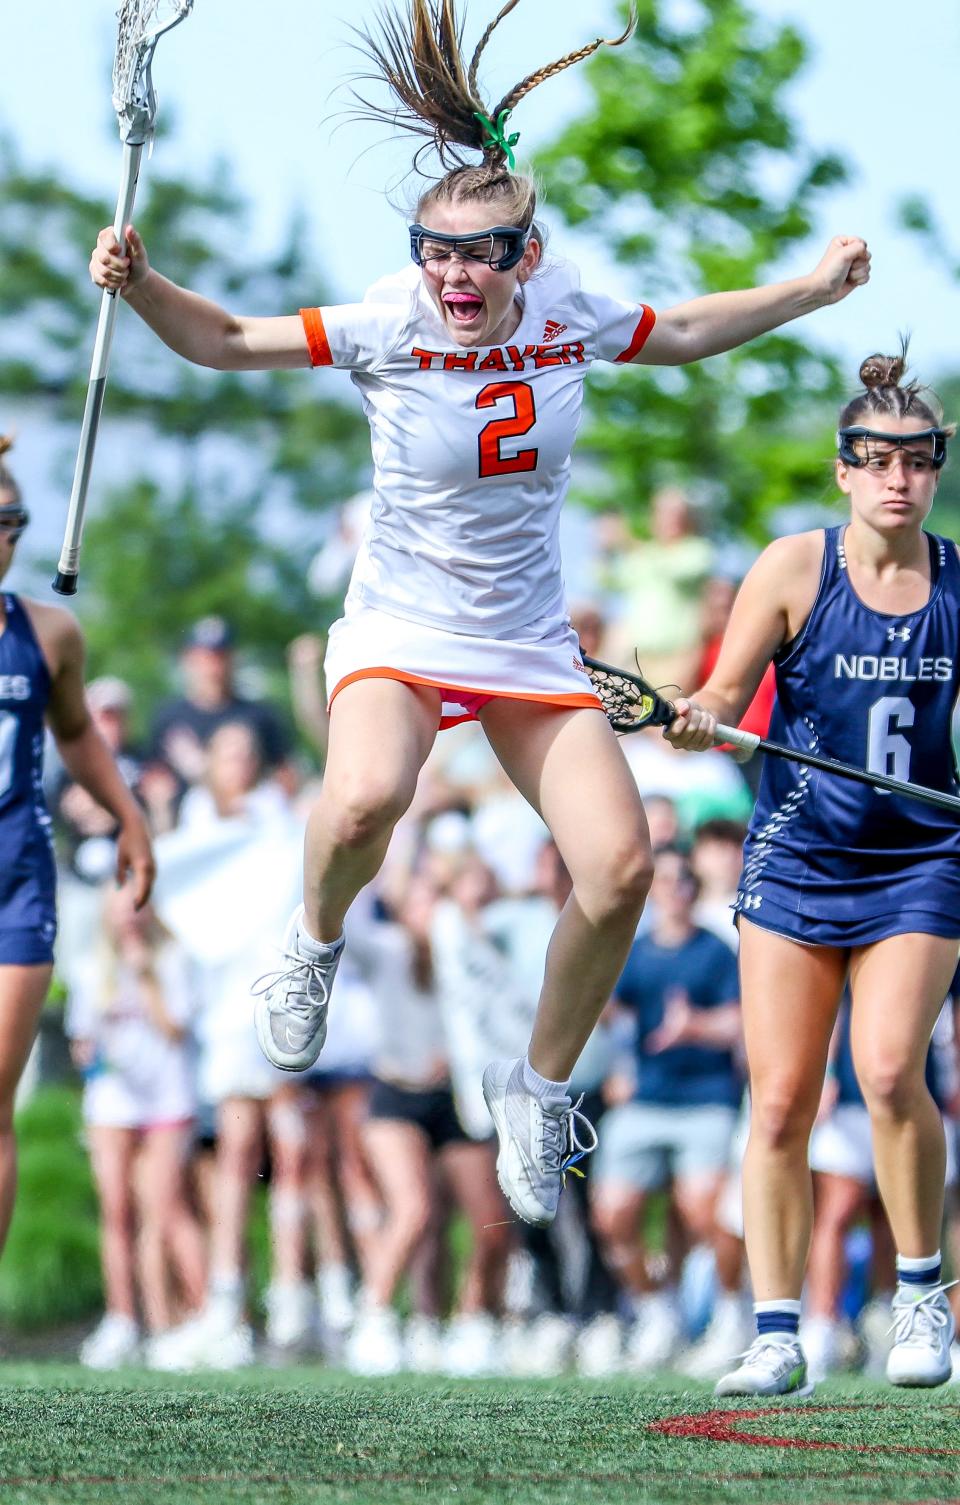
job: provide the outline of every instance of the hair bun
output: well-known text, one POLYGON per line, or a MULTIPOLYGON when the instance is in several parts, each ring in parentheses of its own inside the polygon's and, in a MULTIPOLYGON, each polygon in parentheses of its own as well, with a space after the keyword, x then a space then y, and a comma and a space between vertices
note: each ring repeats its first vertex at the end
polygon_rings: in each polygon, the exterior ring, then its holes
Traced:
POLYGON ((13 436, 9 435, 0 435, 0 457, 13 448, 14 441, 13 436))
POLYGON ((897 387, 906 369, 906 351, 895 357, 876 354, 869 357, 862 362, 859 371, 859 380, 868 391, 886 387, 897 387))

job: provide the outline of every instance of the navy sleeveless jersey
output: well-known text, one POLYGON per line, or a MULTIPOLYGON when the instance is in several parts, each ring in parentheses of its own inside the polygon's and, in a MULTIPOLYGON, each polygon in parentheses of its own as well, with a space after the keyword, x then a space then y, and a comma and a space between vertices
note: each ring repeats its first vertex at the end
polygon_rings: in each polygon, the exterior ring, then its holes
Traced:
MULTIPOLYGON (((960 565, 955 544, 930 534, 931 590, 926 606, 898 617, 870 609, 858 598, 847 575, 843 526, 827 530, 819 590, 805 627, 775 658, 777 696, 769 738, 949 793, 960 793, 950 733, 960 664, 960 565)), ((768 757, 747 840, 737 910, 763 925, 765 906, 818 920, 855 924, 908 911, 929 916, 932 933, 960 936, 960 820, 953 814, 822 772, 768 757)), ((926 927, 892 923, 888 932, 926 927)), ((817 942, 813 930, 802 937, 817 942)))
POLYGON ((50 692, 50 674, 25 609, 14 595, 3 595, 7 622, 0 636, 0 932, 31 930, 53 937, 55 929, 55 875, 49 818, 42 789, 45 712, 50 692))

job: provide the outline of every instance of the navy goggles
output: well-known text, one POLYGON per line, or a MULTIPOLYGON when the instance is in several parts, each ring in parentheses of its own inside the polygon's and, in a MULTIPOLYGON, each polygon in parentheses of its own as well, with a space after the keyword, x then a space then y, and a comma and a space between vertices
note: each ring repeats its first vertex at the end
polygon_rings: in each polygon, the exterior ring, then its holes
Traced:
POLYGON ((9 508, 0 508, 0 537, 5 538, 12 544, 16 543, 22 535, 29 523, 29 514, 26 509, 21 507, 9 508))
POLYGON ((419 224, 409 226, 412 259, 419 266, 457 254, 464 260, 482 263, 498 271, 510 270, 520 262, 530 238, 531 230, 505 226, 494 226, 489 230, 463 235, 447 234, 431 230, 419 224))
POLYGON ((851 426, 837 431, 838 456, 847 464, 856 468, 868 467, 877 470, 884 470, 895 454, 901 450, 905 456, 925 461, 930 469, 939 470, 945 463, 948 434, 944 429, 933 427, 905 434, 901 433, 894 434, 870 429, 864 426, 851 426))

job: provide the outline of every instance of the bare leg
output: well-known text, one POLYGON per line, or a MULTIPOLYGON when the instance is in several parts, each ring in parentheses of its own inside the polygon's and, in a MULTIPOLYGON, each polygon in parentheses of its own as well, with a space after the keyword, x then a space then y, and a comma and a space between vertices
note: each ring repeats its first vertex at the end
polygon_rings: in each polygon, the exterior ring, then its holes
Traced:
POLYGON ((334 941, 341 935, 345 913, 355 897, 379 870, 396 823, 412 802, 419 772, 434 742, 439 723, 440 692, 387 679, 361 679, 343 689, 331 706, 330 736, 321 795, 310 816, 306 833, 304 893, 306 930, 319 941, 334 941))
POLYGON ((385 1218, 371 1252, 365 1292, 376 1305, 385 1306, 391 1302, 418 1244, 431 1223, 432 1152, 426 1135, 412 1124, 388 1119, 370 1119, 364 1128, 364 1141, 373 1171, 381 1190, 385 1208, 385 1218))
POLYGON ((500 699, 490 702, 480 714, 484 729, 508 776, 548 825, 573 881, 573 890, 559 918, 548 951, 545 976, 529 1052, 531 1066, 549 1080, 566 1081, 611 994, 633 940, 652 872, 648 832, 638 790, 614 735, 602 712, 570 710, 500 699))
POLYGON ((267 1111, 267 1123, 271 1150, 272 1176, 270 1191, 270 1210, 273 1251, 272 1278, 279 1285, 296 1285, 304 1280, 306 1271, 306 1182, 307 1134, 302 1101, 302 1090, 298 1084, 283 1084, 271 1098, 267 1111))
POLYGON ((856 1070, 870 1114, 877 1181, 899 1254, 916 1259, 934 1253, 940 1246, 945 1184, 945 1142, 942 1118, 925 1082, 925 1062, 933 1027, 948 992, 957 961, 957 941, 923 934, 904 934, 856 951, 851 964, 851 1043, 856 1070))
POLYGON ((170 1277, 175 1272, 191 1313, 202 1306, 205 1288, 206 1257, 199 1225, 186 1201, 184 1175, 185 1161, 191 1130, 182 1124, 153 1129, 146 1135, 138 1159, 138 1173, 140 1224, 140 1284, 145 1320, 150 1332, 160 1332, 172 1324, 170 1277))
POLYGON ((867 1203, 868 1188, 852 1178, 829 1173, 814 1173, 815 1210, 809 1260, 807 1291, 810 1316, 834 1319, 838 1318, 847 1266, 844 1244, 845 1235, 867 1203))
POLYGON ((13 1118, 15 1092, 32 1047, 52 970, 49 965, 34 966, 2 965, 0 969, 0 1252, 5 1244, 13 1211, 16 1192, 17 1165, 13 1118))
POLYGON ((808 1162, 809 1138, 821 1097, 829 1045, 847 965, 843 950, 801 945, 740 919, 741 1000, 752 1104, 749 1138, 743 1168, 743 1203, 746 1244, 755 1300, 800 1299, 812 1228, 812 1182, 808 1162))
POLYGON ((211 1221, 210 1273, 212 1282, 238 1279, 245 1265, 247 1224, 252 1189, 259 1167, 263 1144, 263 1104, 256 1099, 231 1098, 218 1105, 217 1116, 218 1129, 214 1185, 215 1197, 211 1221))
POLYGON ((495 1153, 491 1144, 451 1142, 440 1151, 442 1174, 456 1201, 467 1217, 471 1232, 471 1248, 457 1302, 457 1310, 462 1313, 489 1312, 497 1315, 502 1309, 507 1260, 513 1240, 511 1230, 506 1221, 509 1212, 496 1184, 495 1153))
POLYGON ((632 1297, 645 1295, 657 1288, 648 1271, 643 1222, 648 1195, 627 1184, 612 1181, 602 1183, 594 1190, 592 1208, 593 1225, 602 1245, 606 1262, 626 1292, 632 1297))
POLYGON ((136 1145, 136 1131, 124 1128, 89 1126, 88 1133, 93 1172, 100 1204, 101 1232, 101 1258, 107 1311, 136 1319, 133 1168, 136 1145))
POLYGON ((328 1095, 336 1135, 336 1170, 349 1231, 357 1254, 361 1277, 365 1281, 369 1264, 376 1247, 382 1222, 382 1204, 379 1190, 371 1169, 364 1137, 370 1089, 368 1082, 352 1082, 335 1087, 328 1095))

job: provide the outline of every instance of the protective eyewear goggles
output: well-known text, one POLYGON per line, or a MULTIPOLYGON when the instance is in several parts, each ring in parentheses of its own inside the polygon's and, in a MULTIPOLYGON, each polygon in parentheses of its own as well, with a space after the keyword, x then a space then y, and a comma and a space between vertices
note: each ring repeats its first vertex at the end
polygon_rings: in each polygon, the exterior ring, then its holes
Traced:
POLYGON ((932 427, 907 434, 893 434, 870 429, 864 426, 852 426, 838 430, 837 439, 839 457, 847 464, 856 468, 869 467, 880 470, 884 469, 899 450, 908 457, 925 460, 930 468, 938 471, 945 463, 948 434, 940 428, 932 427))
POLYGON ((0 508, 0 538, 5 538, 12 544, 16 543, 27 528, 30 519, 28 511, 21 507, 0 508))
POLYGON ((419 224, 409 226, 412 259, 419 266, 457 254, 464 260, 486 264, 495 270, 506 271, 516 266, 521 260, 530 238, 532 227, 525 230, 517 227, 495 226, 489 230, 463 235, 454 235, 430 230, 419 224))

